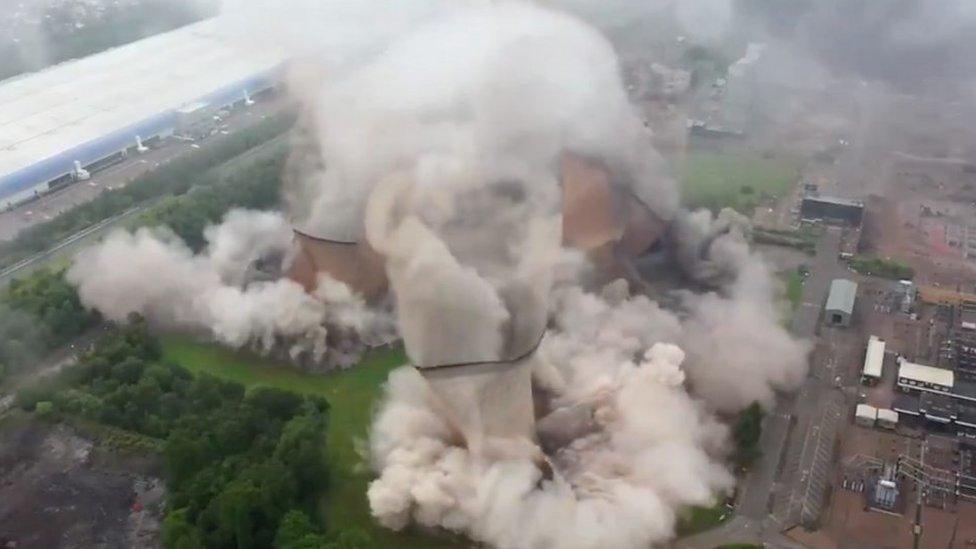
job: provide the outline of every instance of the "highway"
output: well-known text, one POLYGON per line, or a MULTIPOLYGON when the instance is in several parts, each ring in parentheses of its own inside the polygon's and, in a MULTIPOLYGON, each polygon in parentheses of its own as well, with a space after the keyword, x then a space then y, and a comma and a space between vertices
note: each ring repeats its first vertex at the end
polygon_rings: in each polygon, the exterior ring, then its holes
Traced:
MULTIPOLYGON (((150 208, 165 197, 160 197, 148 201, 82 230, 72 235, 45 251, 30 257, 0 271, 0 288, 5 287, 14 278, 24 276, 43 266, 72 257, 78 250, 98 240, 109 231, 150 208)), ((214 174, 223 179, 248 162, 257 161, 263 157, 275 154, 280 147, 286 146, 291 134, 286 133, 250 149, 218 166, 212 168, 214 174)))
MULTIPOLYGON (((7 211, 0 212, 0 241, 11 240, 22 230, 33 225, 47 221, 76 206, 90 201, 106 190, 120 188, 151 171, 194 149, 194 144, 170 139, 164 147, 154 149, 92 174, 91 179, 74 183, 7 211)), ((242 112, 236 113, 227 120, 231 127, 229 136, 240 129, 249 127, 281 109, 286 102, 281 97, 270 100, 258 102, 242 112)), ((203 142, 200 146, 207 146, 224 136, 219 134, 203 142)))

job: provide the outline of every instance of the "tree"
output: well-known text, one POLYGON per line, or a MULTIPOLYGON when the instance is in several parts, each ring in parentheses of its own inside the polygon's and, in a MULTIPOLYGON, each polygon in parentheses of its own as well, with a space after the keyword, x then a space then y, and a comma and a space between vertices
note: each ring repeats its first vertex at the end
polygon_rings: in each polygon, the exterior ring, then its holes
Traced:
POLYGON ((171 482, 178 487, 202 467, 212 460, 212 452, 209 446, 202 438, 199 433, 192 432, 182 429, 171 432, 164 446, 164 452, 166 467, 171 482))
POLYGON ((247 549, 255 546, 256 511, 259 507, 261 495, 258 487, 248 480, 234 480, 227 484, 223 491, 219 494, 215 500, 217 511, 217 534, 220 539, 228 540, 239 549, 247 549))
POLYGON ((733 428, 733 438, 735 445, 735 450, 733 454, 733 460, 738 468, 747 468, 760 454, 758 444, 761 433, 761 424, 764 414, 762 407, 757 402, 753 402, 750 406, 743 410, 733 428))
POLYGON ((54 413, 54 407, 52 401, 41 401, 36 403, 35 410, 38 416, 44 419, 48 419, 52 417, 54 413))
POLYGON ((307 514, 301 510, 293 509, 285 514, 280 521, 274 540, 274 546, 279 549, 294 549, 310 547, 315 547, 312 542, 319 542, 320 546, 325 544, 325 539, 319 533, 317 529, 312 523, 307 514))
POLYGON ((326 485, 328 478, 327 460, 325 454, 326 442, 325 437, 326 427, 324 417, 320 414, 311 415, 307 414, 294 417, 286 423, 274 452, 274 456, 290 468, 299 484, 315 488, 320 488, 326 485))
POLYGON ((368 549, 374 546, 371 538, 364 530, 356 528, 342 530, 334 540, 326 544, 324 549, 368 549))
POLYGON ((162 537, 163 545, 169 549, 198 549, 204 546, 202 538, 198 530, 191 525, 187 519, 187 509, 183 508, 168 513, 162 524, 162 537))

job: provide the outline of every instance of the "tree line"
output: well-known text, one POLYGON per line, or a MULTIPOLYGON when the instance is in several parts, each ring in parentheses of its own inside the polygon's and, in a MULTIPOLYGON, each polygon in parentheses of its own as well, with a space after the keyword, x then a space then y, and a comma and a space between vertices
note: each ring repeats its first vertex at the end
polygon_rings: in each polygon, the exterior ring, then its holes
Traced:
POLYGON ((160 346, 142 319, 134 315, 126 325, 113 328, 65 374, 71 384, 21 392, 18 405, 27 410, 44 410, 48 417, 81 417, 160 440, 168 490, 162 536, 165 547, 183 549, 203 547, 256 547, 352 549, 369 546, 369 537, 361 530, 349 530, 330 537, 324 536, 319 504, 328 486, 329 470, 325 451, 329 404, 321 397, 302 396, 276 388, 256 388, 247 393, 242 385, 205 374, 195 376, 183 367, 162 361, 160 346))
POLYGON ((81 303, 76 289, 64 279, 64 268, 53 270, 40 270, 23 279, 13 281, 0 295, 0 382, 8 375, 14 373, 41 359, 51 350, 78 336, 99 322, 100 318, 97 313, 87 310, 81 303))
MULTIPOLYGON (((6 289, 0 292, 0 383, 7 376, 21 370, 44 357, 52 350, 79 336, 100 321, 99 315, 82 307, 76 288, 64 280, 65 266, 53 269, 40 269, 20 279, 13 280, 6 289)), ((250 162, 223 178, 213 173, 195 178, 195 185, 186 193, 165 198, 135 219, 134 226, 168 226, 194 250, 200 250, 205 244, 203 232, 207 225, 218 222, 227 211, 235 207, 265 209, 277 206, 280 200, 280 178, 286 155, 284 148, 267 157, 250 162)))

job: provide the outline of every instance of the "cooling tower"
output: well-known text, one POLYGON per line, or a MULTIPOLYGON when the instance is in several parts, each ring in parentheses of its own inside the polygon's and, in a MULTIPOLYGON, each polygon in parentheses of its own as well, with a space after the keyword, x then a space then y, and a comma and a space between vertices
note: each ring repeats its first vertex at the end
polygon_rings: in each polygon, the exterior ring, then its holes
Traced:
POLYGON ((644 254, 662 238, 666 229, 666 223, 656 215, 625 186, 614 182, 611 172, 602 162, 590 159, 571 153, 563 153, 560 163, 560 176, 563 188, 563 244, 584 251, 605 279, 628 277, 632 271, 627 264, 630 260, 644 254))
POLYGON ((339 281, 344 283, 368 301, 372 301, 382 297, 386 292, 388 284, 382 257, 374 251, 367 242, 347 242, 313 236, 294 228, 295 242, 298 250, 286 276, 300 284, 309 292, 314 292, 318 283, 317 278, 320 273, 326 274, 339 281))

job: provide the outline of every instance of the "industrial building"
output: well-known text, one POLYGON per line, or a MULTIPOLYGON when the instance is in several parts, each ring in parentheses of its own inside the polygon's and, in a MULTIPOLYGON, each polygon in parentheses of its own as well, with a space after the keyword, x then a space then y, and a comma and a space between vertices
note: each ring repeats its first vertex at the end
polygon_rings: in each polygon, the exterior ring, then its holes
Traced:
POLYGON ((881 408, 877 410, 877 426, 888 429, 893 429, 897 426, 899 419, 899 413, 893 410, 881 408))
POLYGON ((908 392, 930 392, 948 394, 953 390, 955 379, 951 370, 919 364, 900 358, 897 382, 898 387, 902 390, 908 392))
POLYGON ((808 195, 801 200, 800 215, 803 220, 830 222, 853 227, 860 227, 863 219, 864 203, 858 200, 822 196, 808 195))
POLYGON ((259 49, 251 49, 220 34, 215 20, 208 20, 0 83, 0 210, 7 209, 77 180, 88 178, 89 173, 119 161, 179 131, 184 123, 189 133, 202 120, 211 120, 214 113, 248 103, 257 95, 274 87, 280 79, 285 56, 271 44, 261 44, 259 49))
POLYGON ((865 384, 872 385, 876 384, 882 377, 884 357, 886 344, 884 340, 872 335, 869 339, 862 369, 861 381, 865 384))
POLYGON ((865 427, 873 427, 877 418, 877 409, 867 404, 857 404, 855 411, 855 424, 865 427))
POLYGON ((846 279, 834 279, 831 284, 825 307, 825 321, 829 326, 849 327, 851 323, 857 290, 857 283, 846 279))
POLYGON ((947 363, 952 365, 957 375, 965 379, 976 380, 976 306, 966 303, 949 308, 951 316, 948 338, 944 342, 944 358, 948 358, 947 363))

